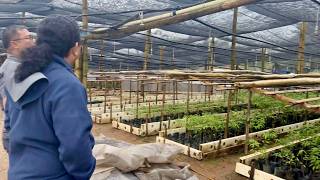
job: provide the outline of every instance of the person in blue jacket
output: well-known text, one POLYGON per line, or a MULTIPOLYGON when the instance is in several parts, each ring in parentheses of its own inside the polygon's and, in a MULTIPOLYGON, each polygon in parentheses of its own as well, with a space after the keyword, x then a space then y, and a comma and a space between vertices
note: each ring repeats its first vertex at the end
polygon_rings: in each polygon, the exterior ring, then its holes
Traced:
POLYGON ((79 180, 90 179, 95 167, 95 159, 92 154, 92 149, 94 145, 94 137, 91 135, 92 123, 91 117, 87 109, 87 97, 85 89, 77 78, 73 73, 71 66, 80 55, 80 31, 76 21, 69 17, 63 16, 49 16, 40 22, 37 31, 37 38, 35 46, 26 50, 22 55, 22 63, 16 68, 14 79, 21 87, 14 87, 11 89, 25 89, 24 93, 17 96, 16 93, 11 93, 10 88, 5 90, 8 98, 6 108, 8 109, 6 122, 9 133, 9 161, 8 180, 42 180, 46 179, 65 180, 69 180, 74 179, 79 180), (25 85, 18 82, 28 82, 25 85))

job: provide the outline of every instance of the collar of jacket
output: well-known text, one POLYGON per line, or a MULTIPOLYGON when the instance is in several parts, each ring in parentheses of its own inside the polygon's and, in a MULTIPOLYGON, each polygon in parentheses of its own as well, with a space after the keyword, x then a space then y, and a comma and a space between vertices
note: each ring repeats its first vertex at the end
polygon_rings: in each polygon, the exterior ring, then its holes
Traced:
POLYGON ((14 61, 18 63, 22 63, 21 62, 18 58, 13 55, 9 53, 7 53, 7 59, 11 61, 14 61))
POLYGON ((67 63, 65 59, 55 54, 53 56, 54 61, 63 66, 66 67, 67 70, 73 73, 72 66, 71 65, 67 63))

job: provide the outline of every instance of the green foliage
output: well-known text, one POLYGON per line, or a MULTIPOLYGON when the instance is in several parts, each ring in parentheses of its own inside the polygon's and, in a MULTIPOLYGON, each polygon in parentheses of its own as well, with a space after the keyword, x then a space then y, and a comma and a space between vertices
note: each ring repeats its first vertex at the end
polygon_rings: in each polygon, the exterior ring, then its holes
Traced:
POLYGON ((254 139, 250 139, 249 142, 249 146, 250 150, 255 151, 253 150, 257 150, 260 146, 261 145, 258 141, 254 139))
POLYGON ((265 144, 269 144, 274 143, 274 142, 278 136, 276 132, 272 130, 272 131, 267 132, 262 134, 262 142, 265 144))

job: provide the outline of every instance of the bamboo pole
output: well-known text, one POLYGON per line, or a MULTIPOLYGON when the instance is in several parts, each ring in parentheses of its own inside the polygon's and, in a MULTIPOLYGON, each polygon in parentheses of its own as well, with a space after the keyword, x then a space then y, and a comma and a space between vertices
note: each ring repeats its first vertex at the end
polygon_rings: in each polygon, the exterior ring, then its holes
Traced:
POLYGON ((236 87, 243 88, 263 87, 274 87, 289 86, 308 85, 319 85, 320 83, 320 78, 297 78, 293 79, 285 79, 269 80, 265 80, 249 82, 239 82, 235 83, 236 87))
POLYGON ((129 104, 133 103, 132 102, 132 80, 130 80, 129 83, 129 104))
POLYGON ((162 101, 161 114, 160 129, 161 132, 162 128, 162 123, 164 120, 164 112, 165 100, 166 88, 166 84, 164 81, 162 85, 162 89, 163 95, 162 93, 163 97, 162 95, 162 101))
POLYGON ((122 113, 123 107, 123 98, 122 95, 123 97, 122 88, 122 81, 120 81, 120 110, 122 113))
MULTIPOLYGON (((82 65, 82 82, 85 87, 87 87, 87 82, 88 64, 88 47, 87 40, 86 38, 83 42, 82 49, 82 65)), ((82 19, 82 27, 84 31, 87 31, 88 29, 88 15, 87 17, 88 11, 88 1, 86 0, 82 0, 82 19)))
POLYGON ((175 105, 175 82, 173 79, 172 84, 172 95, 173 101, 173 105, 175 105))
POLYGON ((136 92, 136 119, 138 119, 138 115, 139 109, 138 111, 139 107, 139 78, 137 75, 137 79, 136 92))
POLYGON ((105 89, 104 94, 104 113, 106 113, 106 109, 107 103, 106 105, 107 101, 107 89, 105 89))
POLYGON ((151 122, 151 105, 149 101, 148 106, 148 113, 146 125, 146 134, 148 137, 149 132, 148 134, 148 123, 151 122))
POLYGON ((233 94, 232 90, 229 90, 228 98, 227 107, 227 112, 225 126, 224 134, 224 138, 228 138, 229 136, 229 123, 231 115, 231 109, 233 94))
POLYGON ((203 3, 172 12, 165 13, 160 15, 156 15, 148 18, 135 20, 124 24, 117 29, 111 28, 101 28, 94 31, 93 34, 88 35, 87 38, 96 39, 102 38, 100 36, 107 37, 112 37, 117 38, 126 36, 140 31, 161 27, 166 25, 175 24, 207 15, 246 5, 261 1, 262 0, 216 0, 204 3, 203 3))
POLYGON ((214 37, 209 37, 208 42, 208 56, 209 66, 208 70, 212 71, 213 70, 214 60, 214 37))
POLYGON ((305 42, 305 38, 307 31, 307 22, 302 22, 300 26, 300 35, 299 42, 298 55, 297 70, 297 74, 305 73, 304 72, 304 58, 305 42))
POLYGON ((158 100, 159 90, 159 83, 157 79, 156 84, 156 106, 158 104, 158 100))
POLYGON ((233 33, 232 38, 231 55, 231 70, 237 69, 236 68, 237 63, 236 50, 236 38, 235 34, 237 33, 237 23, 238 13, 238 9, 237 7, 235 8, 234 9, 233 22, 232 31, 233 33))
POLYGON ((249 148, 248 149, 249 141, 250 125, 250 112, 251 108, 252 96, 252 92, 253 91, 249 90, 248 102, 247 115, 245 127, 245 150, 244 148, 245 154, 248 154, 249 148))
POLYGON ((187 116, 189 116, 189 109, 190 95, 190 91, 191 87, 190 89, 191 85, 190 81, 188 81, 187 95, 187 116))
POLYGON ((320 91, 320 88, 316 88, 314 89, 304 89, 290 90, 276 91, 270 92, 266 92, 264 93, 268 95, 277 94, 282 94, 291 93, 306 92, 316 92, 320 91))
POLYGON ((148 65, 150 57, 151 43, 151 30, 150 28, 147 32, 147 34, 145 42, 144 58, 144 63, 143 70, 147 70, 148 69, 148 65))

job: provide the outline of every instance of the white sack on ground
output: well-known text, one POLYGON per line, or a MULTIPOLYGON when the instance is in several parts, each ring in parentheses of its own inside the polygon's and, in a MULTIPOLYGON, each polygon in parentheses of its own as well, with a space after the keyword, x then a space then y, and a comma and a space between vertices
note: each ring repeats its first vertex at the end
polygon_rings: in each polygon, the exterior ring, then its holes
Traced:
POLYGON ((173 161, 174 157, 181 153, 183 149, 177 146, 167 144, 149 143, 147 144, 143 144, 130 146, 130 147, 126 150, 132 154, 139 155, 137 156, 142 156, 147 159, 149 163, 169 163, 173 161))
POLYGON ((122 171, 123 172, 129 172, 137 169, 142 166, 145 160, 143 156, 136 155, 129 152, 125 149, 120 148, 104 144, 98 144, 94 146, 93 151, 93 155, 95 156, 96 160, 96 164, 97 166, 102 165, 106 166, 115 167, 122 171))

